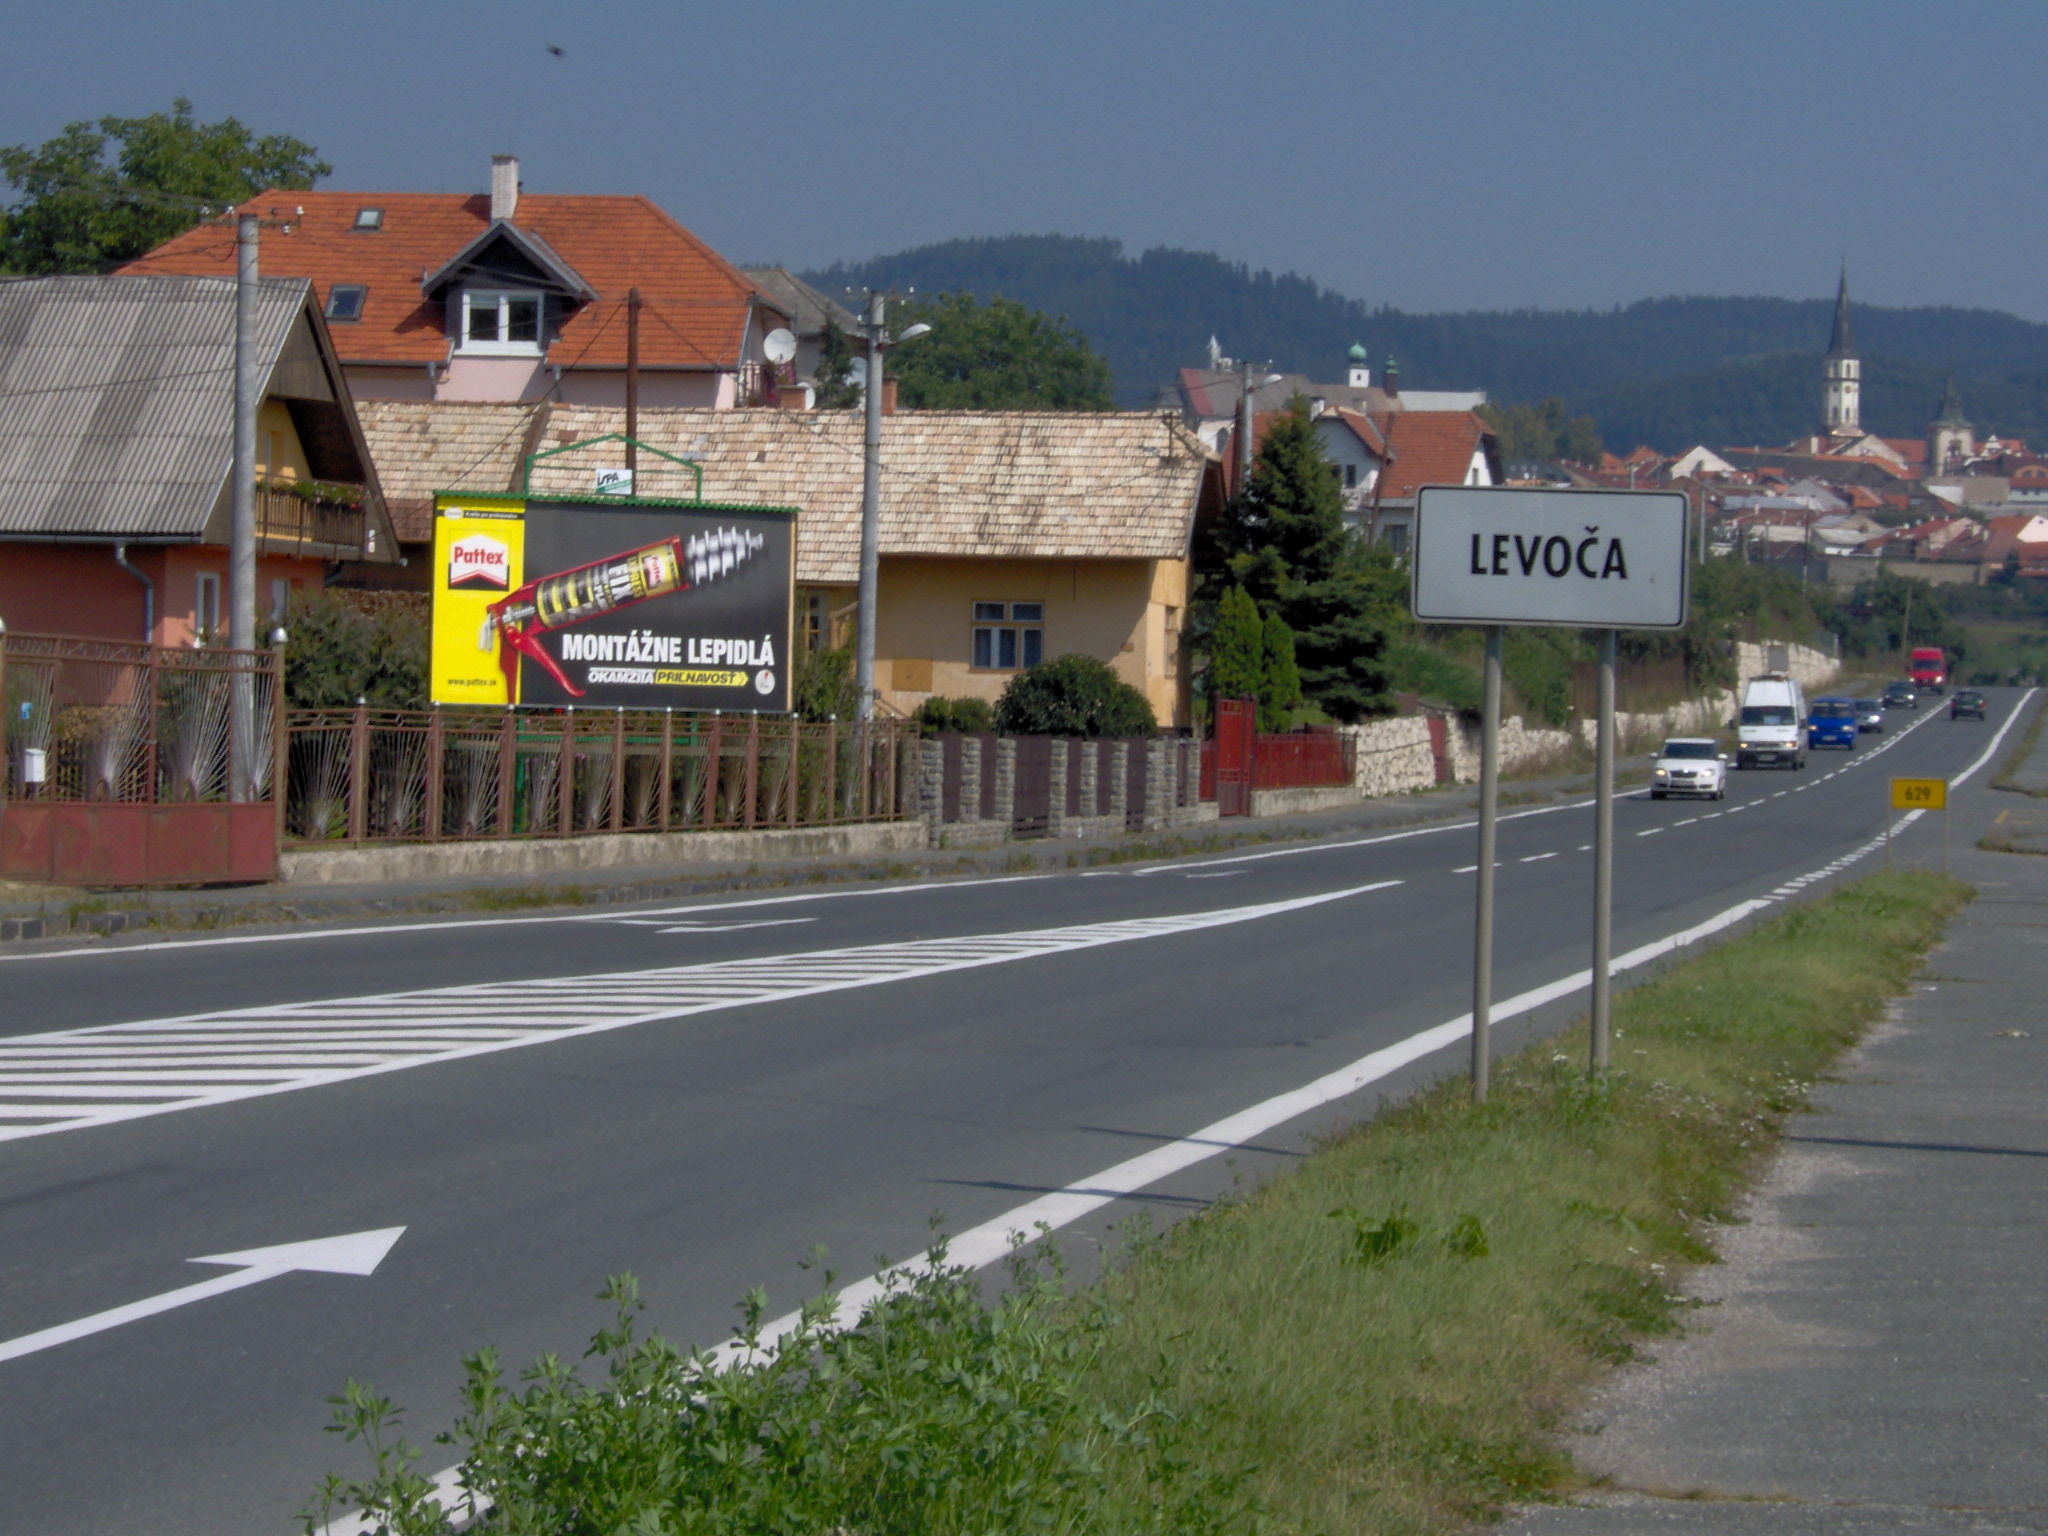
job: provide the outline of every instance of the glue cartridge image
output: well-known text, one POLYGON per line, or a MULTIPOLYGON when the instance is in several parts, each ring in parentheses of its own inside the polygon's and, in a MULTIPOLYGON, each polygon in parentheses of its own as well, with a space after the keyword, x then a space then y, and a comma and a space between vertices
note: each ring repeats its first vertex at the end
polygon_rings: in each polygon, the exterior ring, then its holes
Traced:
POLYGON ((682 593, 732 575, 765 547, 763 535, 735 527, 684 538, 672 536, 612 557, 530 581, 489 606, 478 638, 479 650, 490 650, 495 639, 510 701, 518 702, 518 658, 524 655, 543 667, 570 695, 583 698, 585 691, 575 686, 537 638, 540 631, 570 627, 656 597, 682 593))

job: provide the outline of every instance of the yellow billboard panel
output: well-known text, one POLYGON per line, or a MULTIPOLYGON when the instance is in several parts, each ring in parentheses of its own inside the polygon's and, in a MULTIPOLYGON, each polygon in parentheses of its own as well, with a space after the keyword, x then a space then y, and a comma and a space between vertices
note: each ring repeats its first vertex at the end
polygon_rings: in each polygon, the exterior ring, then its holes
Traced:
POLYGON ((502 705, 512 702, 510 686, 488 627, 488 608, 524 584, 524 499, 506 496, 466 496, 445 493, 435 496, 433 603, 431 654, 431 698, 441 705, 502 705))
POLYGON ((1947 782, 1943 779, 1892 778, 1891 782, 1892 807, 1896 809, 1945 809, 1947 782))

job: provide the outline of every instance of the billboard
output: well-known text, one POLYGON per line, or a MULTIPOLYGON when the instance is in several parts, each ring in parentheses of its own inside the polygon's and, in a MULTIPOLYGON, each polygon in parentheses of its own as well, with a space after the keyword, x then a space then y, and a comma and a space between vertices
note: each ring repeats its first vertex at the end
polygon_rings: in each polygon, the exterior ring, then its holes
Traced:
POLYGON ((436 496, 432 694, 436 703, 785 712, 789 709, 796 511, 754 506, 443 495, 436 496))

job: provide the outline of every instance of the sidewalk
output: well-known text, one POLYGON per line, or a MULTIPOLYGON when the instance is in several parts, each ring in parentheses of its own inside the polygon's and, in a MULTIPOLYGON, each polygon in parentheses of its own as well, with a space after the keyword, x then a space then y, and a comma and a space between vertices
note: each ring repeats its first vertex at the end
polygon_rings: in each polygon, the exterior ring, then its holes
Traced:
POLYGON ((1702 1303, 1685 1338, 1649 1347, 1650 1363, 1622 1371, 1564 1440, 1576 1461, 1611 1487, 1576 1507, 1514 1510, 1501 1528, 1518 1536, 1625 1536, 1653 1532, 1770 1536, 1879 1532, 2048 1532, 2048 1006, 2048 858, 1957 848, 1956 873, 1979 889, 1907 998, 1815 1095, 1815 1114, 1799 1117, 1743 1224, 1722 1232, 1723 1264, 1696 1272, 1687 1289, 1702 1303))

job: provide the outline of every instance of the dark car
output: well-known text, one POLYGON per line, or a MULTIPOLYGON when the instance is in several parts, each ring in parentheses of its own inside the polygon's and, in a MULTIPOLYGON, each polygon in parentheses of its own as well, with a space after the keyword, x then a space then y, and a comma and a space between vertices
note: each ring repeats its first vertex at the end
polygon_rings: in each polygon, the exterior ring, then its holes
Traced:
POLYGON ((1872 732, 1882 732, 1884 728, 1883 704, 1877 699, 1858 699, 1853 702, 1859 733, 1872 732))
POLYGON ((1972 689, 1958 690, 1951 698, 1949 705, 1949 715, 1952 720, 1967 716, 1983 722, 1986 717, 1986 700, 1982 692, 1972 689))
POLYGON ((1917 708, 1917 691, 1910 682, 1898 681, 1887 685, 1881 701, 1884 708, 1917 708))

